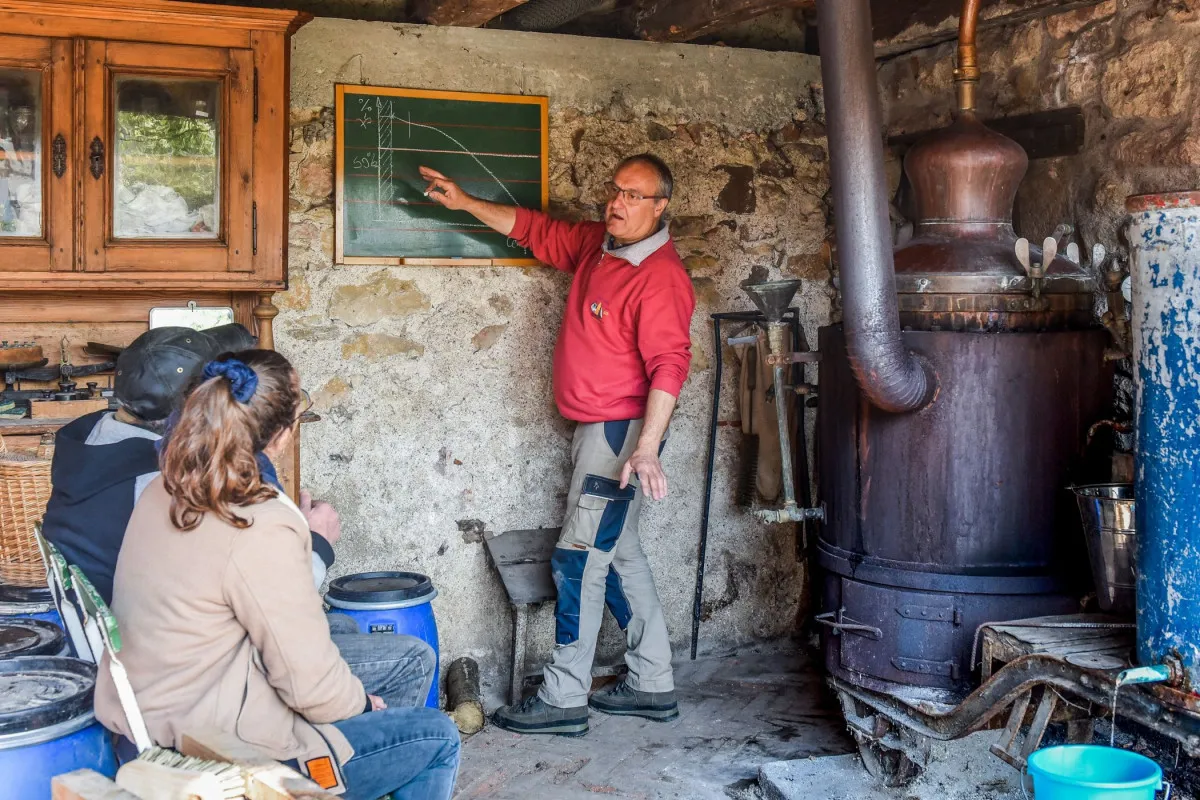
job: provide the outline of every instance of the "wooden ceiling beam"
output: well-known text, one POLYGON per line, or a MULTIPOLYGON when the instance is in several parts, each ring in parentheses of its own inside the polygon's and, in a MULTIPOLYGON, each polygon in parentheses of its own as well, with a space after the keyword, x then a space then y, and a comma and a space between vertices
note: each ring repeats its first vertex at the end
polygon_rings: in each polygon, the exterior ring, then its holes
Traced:
POLYGON ((467 27, 481 27, 496 17, 526 2, 526 0, 414 0, 411 9, 411 16, 416 20, 436 25, 467 27))
POLYGON ((645 0, 636 14, 636 32, 639 37, 652 41, 687 42, 716 32, 721 29, 767 13, 783 9, 810 8, 815 7, 815 0, 645 0))

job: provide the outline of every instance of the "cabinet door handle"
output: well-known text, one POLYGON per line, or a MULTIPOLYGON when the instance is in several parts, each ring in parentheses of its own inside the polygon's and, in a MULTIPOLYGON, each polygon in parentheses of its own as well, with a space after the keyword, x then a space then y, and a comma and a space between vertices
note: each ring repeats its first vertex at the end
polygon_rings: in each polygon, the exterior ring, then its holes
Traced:
POLYGON ((62 133, 58 133, 55 137, 52 143, 52 169, 55 176, 60 179, 65 175, 67 157, 66 150, 66 142, 62 133))
POLYGON ((104 172, 104 143, 97 135, 92 141, 90 145, 90 170, 93 177, 98 180, 101 178, 104 172))

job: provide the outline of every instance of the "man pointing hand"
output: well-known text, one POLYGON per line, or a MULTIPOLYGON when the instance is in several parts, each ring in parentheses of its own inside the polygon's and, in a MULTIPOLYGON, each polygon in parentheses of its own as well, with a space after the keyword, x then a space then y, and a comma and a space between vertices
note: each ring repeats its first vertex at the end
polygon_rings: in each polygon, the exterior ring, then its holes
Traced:
POLYGON ((467 194, 449 177, 423 166, 427 196, 448 209, 466 211, 491 228, 531 249, 539 260, 574 275, 554 355, 554 394, 562 416, 578 423, 572 446, 573 473, 564 524, 551 564, 559 594, 556 607, 556 649, 540 692, 519 706, 500 708, 493 717, 497 726, 524 733, 580 734, 588 730, 588 705, 605 712, 668 720, 677 716, 668 632, 652 574, 637 533, 642 498, 665 499, 669 487, 659 459, 676 402, 690 365, 690 321, 695 305, 694 291, 662 218, 674 190, 670 169, 656 156, 641 154, 624 159, 607 185, 604 222, 567 223, 528 209, 494 203, 467 194), (588 697, 596 640, 605 604, 627 635, 629 676, 611 690, 588 697))

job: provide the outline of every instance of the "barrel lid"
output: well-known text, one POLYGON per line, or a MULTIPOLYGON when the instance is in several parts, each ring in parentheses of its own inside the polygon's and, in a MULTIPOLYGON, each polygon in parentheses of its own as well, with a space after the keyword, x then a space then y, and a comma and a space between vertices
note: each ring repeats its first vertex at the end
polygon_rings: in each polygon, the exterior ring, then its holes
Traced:
POLYGON ((26 732, 59 724, 91 713, 96 674, 96 666, 75 658, 38 656, 13 658, 0 661, 0 735, 26 732))
POLYGON ((53 597, 48 587, 25 587, 8 584, 0 584, 0 604, 36 604, 41 605, 53 603, 53 597))
POLYGON ((377 603, 388 604, 430 599, 434 596, 435 591, 431 581, 427 576, 412 572, 386 571, 361 573, 339 577, 332 581, 326 597, 334 605, 337 601, 361 604, 377 603))
POLYGON ((54 656, 62 652, 65 646, 65 637, 62 629, 51 623, 39 620, 22 618, 4 618, 0 623, 0 660, 18 656, 54 656))

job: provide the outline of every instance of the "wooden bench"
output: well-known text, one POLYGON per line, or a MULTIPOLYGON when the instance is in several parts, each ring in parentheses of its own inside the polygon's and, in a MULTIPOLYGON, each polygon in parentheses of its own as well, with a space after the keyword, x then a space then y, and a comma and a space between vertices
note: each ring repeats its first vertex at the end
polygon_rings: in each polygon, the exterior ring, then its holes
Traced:
MULTIPOLYGON (((981 629, 981 678, 985 682, 1007 663, 1031 654, 1050 655, 1068 662, 1097 669, 1116 670, 1130 663, 1135 643, 1135 632, 1128 620, 1100 614, 1076 614, 1040 617, 989 624, 981 629)), ((1048 725, 1053 722, 1066 723, 1068 743, 1090 743, 1093 739, 1095 718, 1093 710, 1063 700, 1053 688, 1044 685, 1026 693, 1015 701, 1003 733, 990 748, 992 753, 1018 769, 1024 769, 1026 759, 1040 744, 1048 725), (1021 728, 1028 725, 1027 733, 1021 737, 1021 728)))
MULTIPOLYGON (((247 779, 247 800, 338 800, 336 796, 322 790, 317 785, 293 770, 269 758, 227 734, 212 732, 198 732, 194 735, 184 735, 180 752, 186 755, 238 765, 247 779)), ((158 791, 152 796, 140 796, 125 790, 109 779, 91 770, 84 769, 58 776, 52 780, 52 800, 184 800, 176 795, 158 791)))

